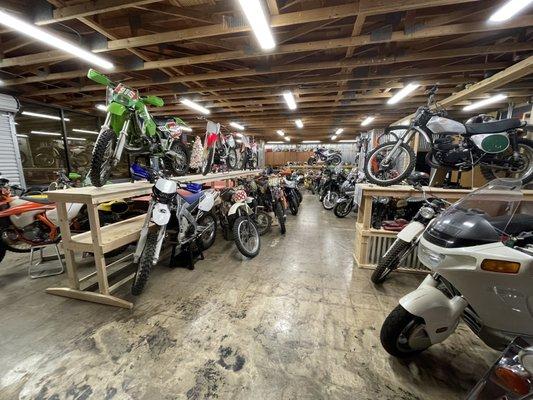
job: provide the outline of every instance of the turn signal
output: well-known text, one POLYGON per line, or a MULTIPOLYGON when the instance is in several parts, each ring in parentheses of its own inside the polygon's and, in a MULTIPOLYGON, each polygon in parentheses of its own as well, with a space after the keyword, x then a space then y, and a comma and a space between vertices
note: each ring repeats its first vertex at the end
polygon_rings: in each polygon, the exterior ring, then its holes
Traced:
POLYGON ((514 393, 522 396, 526 395, 530 393, 530 383, 529 379, 525 376, 519 374, 512 370, 502 366, 500 366, 495 369, 494 373, 498 379, 498 383, 514 393))
POLYGON ((520 263, 502 260, 484 259, 481 264, 481 269, 488 271, 502 273, 510 273, 514 274, 519 272, 520 267, 520 263))

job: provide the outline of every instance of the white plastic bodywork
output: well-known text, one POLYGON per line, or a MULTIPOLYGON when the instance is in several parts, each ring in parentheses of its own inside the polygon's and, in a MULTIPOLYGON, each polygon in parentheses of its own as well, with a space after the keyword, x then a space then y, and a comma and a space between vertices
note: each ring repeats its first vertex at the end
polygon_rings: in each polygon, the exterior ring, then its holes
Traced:
POLYGON ((442 117, 437 116, 433 116, 428 122, 426 126, 433 132, 438 134, 439 133, 447 133, 466 134, 466 127, 461 123, 457 121, 450 119, 442 117))
POLYGON ((167 204, 157 203, 156 203, 153 208, 152 213, 152 221, 156 224, 160 226, 164 226, 164 225, 168 224, 169 221, 171 216, 171 212, 170 208, 167 204))
MULTIPOLYGON (((11 222, 16 227, 20 229, 32 223, 34 220, 35 215, 42 213, 43 211, 42 209, 38 209, 40 210, 28 211, 18 215, 12 215, 9 217, 11 222)), ((22 205, 30 202, 19 198, 16 198, 10 202, 10 207, 14 207, 22 205)))
POLYGON ((216 194, 210 191, 204 191, 203 196, 198 205, 199 210, 206 212, 210 211, 213 207, 215 203, 216 194))
POLYGON ((423 231, 425 230, 426 226, 418 221, 412 221, 406 226, 397 234, 397 238, 409 243, 418 238, 423 231))
POLYGON ((177 185, 174 181, 166 179, 158 179, 155 185, 155 187, 160 191, 169 194, 176 193, 177 189, 177 185))
POLYGON ((416 290, 401 298, 399 302, 410 313, 423 319, 425 323, 427 333, 432 344, 435 344, 443 341, 454 332, 459 322, 462 313, 468 304, 466 300, 459 296, 450 299, 436 287, 438 283, 431 275, 428 275, 416 290))
MULTIPOLYGON (((77 203, 66 203, 67 213, 67 218, 69 222, 78 215, 83 206, 83 204, 77 203)), ((57 226, 59 226, 59 220, 57 212, 57 209, 54 209, 46 211, 46 215, 49 220, 57 226)))
POLYGON ((232 215, 236 213, 239 208, 243 207, 245 211, 247 214, 251 214, 252 212, 251 208, 245 203, 243 202, 236 202, 238 203, 234 203, 230 208, 228 212, 228 215, 232 215))

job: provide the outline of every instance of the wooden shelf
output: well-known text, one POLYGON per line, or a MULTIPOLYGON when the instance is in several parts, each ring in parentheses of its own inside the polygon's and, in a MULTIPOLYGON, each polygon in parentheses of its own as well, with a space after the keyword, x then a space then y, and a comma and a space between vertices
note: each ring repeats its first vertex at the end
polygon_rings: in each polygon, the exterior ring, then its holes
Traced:
POLYGON ((363 229, 363 224, 361 223, 356 223, 356 229, 360 232, 362 236, 387 236, 394 237, 399 233, 395 231, 391 231, 383 229, 374 229, 376 228, 363 229))
MULTIPOLYGON (((146 214, 144 214, 112 224, 104 226, 100 228, 101 240, 100 246, 103 253, 105 253, 138 240, 142 226, 145 220, 146 214)), ((66 242, 65 245, 69 248, 75 251, 85 251, 90 252, 93 248, 93 241, 91 231, 78 234, 71 237, 70 241, 66 242)))

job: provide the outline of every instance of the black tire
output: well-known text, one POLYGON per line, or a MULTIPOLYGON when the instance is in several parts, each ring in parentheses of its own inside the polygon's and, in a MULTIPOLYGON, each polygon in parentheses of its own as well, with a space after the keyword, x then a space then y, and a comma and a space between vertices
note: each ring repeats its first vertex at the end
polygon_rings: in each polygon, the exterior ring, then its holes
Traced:
POLYGON ((324 209, 328 210, 332 210, 334 208, 339 197, 338 193, 334 191, 330 191, 329 195, 326 193, 322 200, 322 204, 324 209))
POLYGON ((157 244, 158 231, 150 231, 147 236, 146 240, 145 247, 139 261, 137 271, 134 278, 131 290, 132 295, 140 295, 143 291, 145 287, 149 277, 152 268, 152 264, 157 244))
POLYGON ((241 169, 244 170, 248 169, 249 165, 249 161, 248 151, 246 150, 242 153, 241 164, 241 169))
POLYGON ((4 231, 0 231, 0 247, 6 250, 3 252, 8 251, 18 253, 29 253, 31 250, 31 246, 30 244, 26 242, 20 241, 22 247, 15 247, 11 245, 4 238, 7 233, 3 230, 4 231))
POLYGON ((398 137, 395 133, 390 131, 388 133, 387 131, 379 135, 376 141, 377 145, 379 145, 383 144, 387 142, 396 142, 398 141, 398 137))
POLYGON ((259 232, 255 224, 252 219, 246 216, 240 216, 235 222, 233 226, 233 237, 236 245, 241 254, 249 258, 253 258, 259 254, 260 248, 260 237, 259 232), (255 243, 252 248, 248 248, 246 244, 244 243, 242 234, 245 228, 250 236, 250 238, 255 240, 255 243))
POLYGON ((383 257, 381 257, 376 267, 371 276, 371 281, 376 284, 380 284, 384 282, 390 273, 398 268, 399 263, 412 247, 412 244, 403 240, 398 238, 394 242, 383 257))
POLYGON ((227 164, 229 168, 229 169, 233 170, 237 169, 237 165, 238 161, 236 149, 234 148, 230 148, 228 149, 227 164))
POLYGON ((277 203, 274 210, 280 226, 280 230, 281 234, 285 234, 286 233, 285 220, 285 215, 283 209, 283 208, 280 202, 277 202, 277 203))
POLYGON ((423 319, 413 315, 406 310, 399 304, 388 316, 385 320, 382 326, 380 336, 381 342, 385 350, 394 357, 401 358, 406 358, 414 356, 420 353, 432 345, 427 337, 427 346, 422 345, 417 348, 413 348, 407 343, 401 343, 402 336, 412 334, 415 329, 419 331, 423 330, 425 323, 423 319))
POLYGON ((351 205, 351 201, 346 200, 336 204, 333 211, 335 215, 339 218, 343 218, 347 216, 351 211, 352 209, 351 205))
POLYGON ((90 178, 92 185, 98 187, 102 187, 107 181, 111 175, 113 168, 111 164, 111 155, 117 140, 117 136, 113 130, 109 129, 100 133, 96 141, 93 152, 91 161, 90 178), (110 152, 111 150, 111 154, 107 154, 110 152))
POLYGON ((207 159, 203 161, 202 170, 202 175, 207 175, 211 170, 212 165, 214 157, 215 148, 214 146, 208 149, 207 159))
POLYGON ((176 153, 176 156, 172 156, 168 155, 163 157, 163 161, 165 169, 171 173, 176 176, 180 176, 184 175, 188 172, 189 166, 190 161, 188 152, 184 144, 180 142, 174 142, 170 150, 176 153))
POLYGON ((376 147, 367 155, 364 171, 365 175, 368 181, 377 185, 384 186, 389 186, 398 183, 402 181, 411 174, 415 167, 416 160, 416 156, 412 148, 404 143, 401 143, 400 146, 402 148, 407 152, 409 159, 409 163, 405 171, 394 178, 390 179, 382 180, 377 179, 371 174, 369 170, 372 166, 371 160, 373 155, 377 152, 383 148, 388 146, 395 145, 397 142, 388 142, 376 147))
POLYGON ((263 210, 258 210, 255 214, 255 219, 256 223, 259 233, 260 236, 262 236, 269 232, 271 228, 272 220, 269 214, 263 210))
MULTIPOLYGON (((529 168, 529 171, 526 171, 526 175, 521 178, 523 184, 525 185, 533 180, 533 168, 530 167, 533 165, 533 159, 529 159, 527 164, 529 168)), ((498 178, 494 173, 490 167, 481 165, 480 168, 483 175, 488 182, 492 180, 498 178)), ((533 156, 533 140, 521 138, 517 140, 517 144, 529 148, 530 152, 529 157, 532 158, 533 156)))
POLYGON ((298 200, 298 203, 301 204, 303 200, 303 197, 300 190, 298 189, 294 189, 295 192, 298 200))
POLYGON ((333 165, 339 165, 342 161, 341 155, 335 154, 331 157, 331 159, 330 163, 333 165))
POLYGON ((7 250, 6 248, 0 240, 0 263, 3 260, 6 254, 7 250))
POLYGON ((56 159, 54 158, 54 154, 52 151, 51 154, 47 152, 41 152, 36 155, 34 159, 35 165, 39 167, 51 167, 55 165, 56 159))
POLYGON ((317 163, 317 159, 314 157, 309 157, 308 161, 307 159, 307 164, 309 165, 313 165, 317 163))
POLYGON ((298 208, 298 203, 294 196, 293 197, 292 195, 288 197, 289 209, 292 215, 297 215, 299 207, 298 208))
POLYGON ((216 235, 217 225, 216 219, 213 214, 209 213, 204 213, 197 223, 200 225, 204 226, 208 224, 213 224, 213 228, 209 231, 207 230, 202 233, 199 238, 199 242, 202 246, 202 251, 210 248, 214 243, 216 239, 216 235), (212 235, 207 235, 210 231, 212 235))

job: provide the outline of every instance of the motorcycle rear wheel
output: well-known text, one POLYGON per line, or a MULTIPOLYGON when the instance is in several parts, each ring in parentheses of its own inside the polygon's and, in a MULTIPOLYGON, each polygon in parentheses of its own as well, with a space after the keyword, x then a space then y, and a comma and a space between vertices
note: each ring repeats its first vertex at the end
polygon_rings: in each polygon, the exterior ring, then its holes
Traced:
POLYGON ((403 163, 402 162, 397 155, 396 160, 392 160, 391 162, 397 162, 404 164, 401 171, 398 171, 391 176, 385 176, 384 173, 390 173, 391 169, 384 171, 380 171, 377 164, 386 156, 382 154, 379 158, 380 152, 390 150, 395 146, 397 142, 387 142, 375 148, 368 154, 364 171, 366 177, 369 182, 382 186, 389 186, 398 183, 402 181, 411 174, 415 167, 416 157, 411 147, 404 143, 401 143, 399 149, 406 158, 403 163), (378 167, 377 171, 374 171, 374 167, 378 167))
POLYGON ((322 203, 323 207, 327 210, 331 210, 334 208, 339 197, 339 193, 331 191, 329 193, 325 195, 322 201, 322 203))
POLYGON ((278 220, 280 226, 280 230, 281 234, 285 234, 286 233, 285 220, 285 214, 282 206, 280 202, 277 202, 276 206, 275 207, 275 214, 278 220))
POLYGON ((263 210, 257 210, 255 214, 255 220, 259 231, 259 235, 262 236, 266 234, 266 233, 270 231, 271 227, 272 220, 269 214, 263 210))
POLYGON ((112 158, 117 140, 117 136, 113 130, 109 129, 99 134, 94 147, 91 163, 90 176, 90 180, 93 185, 97 187, 102 187, 108 180, 111 175, 113 167, 112 162, 112 158))
POLYGON ((163 161, 165 168, 176 176, 180 176, 184 175, 188 172, 189 164, 189 156, 187 151, 184 145, 175 141, 172 145, 171 150, 177 154, 173 155, 164 155, 163 161))
POLYGON ((251 218, 244 216, 240 216, 235 222, 233 226, 233 235, 235 243, 240 253, 249 258, 253 258, 259 254, 260 248, 260 236, 257 227, 251 218))
POLYGON ((351 206, 351 202, 347 200, 342 201, 338 203, 337 202, 333 210, 335 215, 339 218, 343 218, 347 216, 351 211, 352 207, 351 206))
POLYGON ((205 213, 198 221, 198 225, 206 226, 212 224, 211 228, 205 230, 200 236, 200 242, 202 245, 202 250, 206 250, 211 247, 214 243, 216 238, 216 231, 217 227, 216 218, 210 213, 205 213))
POLYGON ((134 295, 140 295, 143 291, 145 287, 149 277, 152 267, 152 262, 154 257, 157 244, 158 236, 158 231, 152 231, 148 233, 146 240, 145 247, 139 261, 138 266, 133 282, 131 289, 131 293, 134 295))
MULTIPOLYGON (((524 163, 525 167, 524 175, 520 175, 521 171, 517 174, 512 172, 499 169, 494 169, 488 166, 481 165, 480 169, 484 177, 489 181, 498 178, 510 178, 521 179, 523 184, 530 183, 533 179, 533 140, 532 140, 522 138, 517 140, 518 147, 522 157, 524 157, 525 161, 524 163), (500 175, 497 175, 499 171, 500 175)), ((512 157, 512 150, 508 157, 512 157)))

